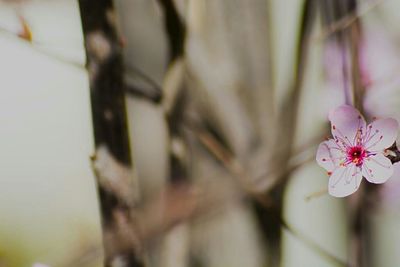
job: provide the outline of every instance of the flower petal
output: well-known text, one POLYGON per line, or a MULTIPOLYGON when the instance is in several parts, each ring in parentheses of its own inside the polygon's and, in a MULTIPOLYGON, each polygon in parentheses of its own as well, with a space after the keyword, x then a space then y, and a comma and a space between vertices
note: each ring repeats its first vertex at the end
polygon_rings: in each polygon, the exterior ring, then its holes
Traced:
POLYGON ((364 139, 364 145, 367 150, 372 151, 381 151, 391 146, 395 141, 398 135, 398 130, 399 126, 398 122, 394 119, 389 118, 387 119, 380 119, 373 122, 367 126, 367 128, 364 139))
POLYGON ((353 164, 346 166, 346 167, 342 166, 336 169, 331 176, 329 180, 328 190, 330 195, 337 197, 345 197, 353 193, 358 189, 362 179, 361 171, 360 168, 353 164))
POLYGON ((329 172, 333 172, 335 168, 339 166, 340 163, 345 156, 344 151, 341 150, 334 140, 330 139, 330 140, 322 142, 319 146, 317 151, 316 160, 319 165, 329 172))
POLYGON ((389 159, 382 154, 377 154, 377 155, 369 157, 364 161, 362 169, 362 174, 368 181, 372 183, 379 184, 386 182, 393 174, 394 170, 393 165, 389 159))
POLYGON ((361 141, 359 138, 365 130, 366 124, 364 119, 358 110, 351 106, 347 105, 343 105, 331 111, 329 115, 329 119, 331 122, 331 128, 332 134, 335 140, 337 140, 338 144, 344 147, 352 146, 357 145, 357 143, 361 141))

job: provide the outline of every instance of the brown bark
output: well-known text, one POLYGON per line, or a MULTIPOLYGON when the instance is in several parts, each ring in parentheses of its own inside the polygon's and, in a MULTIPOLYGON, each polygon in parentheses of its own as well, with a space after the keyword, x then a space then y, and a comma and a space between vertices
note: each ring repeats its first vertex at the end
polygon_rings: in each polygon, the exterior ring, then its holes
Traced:
POLYGON ((89 73, 93 123, 96 150, 96 154, 93 159, 93 165, 97 179, 103 231, 103 238, 105 253, 105 266, 114 266, 118 261, 119 266, 134 267, 143 265, 140 254, 139 242, 135 232, 126 228, 134 224, 130 215, 135 196, 133 192, 130 150, 127 128, 123 73, 122 46, 116 27, 112 0, 79 0, 87 57, 87 66, 89 73), (128 238, 122 238, 126 232, 134 234, 128 238), (127 239, 130 244, 125 244, 127 239))

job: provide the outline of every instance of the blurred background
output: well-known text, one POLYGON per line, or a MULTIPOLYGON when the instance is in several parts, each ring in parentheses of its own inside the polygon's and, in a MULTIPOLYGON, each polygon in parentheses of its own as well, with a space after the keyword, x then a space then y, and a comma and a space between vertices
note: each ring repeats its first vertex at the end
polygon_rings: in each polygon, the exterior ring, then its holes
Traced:
POLYGON ((395 163, 395 174, 386 184, 370 186, 364 181, 359 192, 340 200, 327 194, 328 175, 315 162, 316 147, 329 135, 328 111, 346 102, 355 105, 369 121, 374 117, 392 117, 400 121, 400 14, 400 2, 394 0, 73 0, 2 0, 0 7, 0 267, 40 267, 39 263, 54 267, 142 267, 312 267, 339 266, 400 267, 400 168, 395 163))

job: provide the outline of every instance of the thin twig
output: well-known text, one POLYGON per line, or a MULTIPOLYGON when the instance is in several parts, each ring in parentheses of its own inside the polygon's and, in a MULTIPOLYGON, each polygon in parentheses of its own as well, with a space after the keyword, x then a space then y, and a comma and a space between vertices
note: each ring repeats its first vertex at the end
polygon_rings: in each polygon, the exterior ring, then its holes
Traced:
POLYGON ((133 64, 129 64, 125 66, 126 70, 127 73, 136 74, 155 89, 161 92, 162 90, 162 86, 157 83, 156 81, 143 71, 137 67, 132 65, 133 64))
MULTIPOLYGON (((17 33, 11 31, 5 28, 0 26, 0 32, 8 36, 8 37, 12 37, 24 43, 28 44, 31 48, 40 53, 51 58, 59 61, 65 64, 67 64, 80 69, 85 69, 85 66, 78 62, 70 60, 67 59, 55 54, 41 48, 44 44, 41 43, 34 40, 29 40, 25 38, 23 38, 17 33)), ((82 43, 82 47, 83 49, 83 45, 82 43)))
POLYGON ((186 128, 195 134, 193 135, 205 146, 207 150, 215 156, 223 165, 237 180, 247 193, 254 197, 261 202, 267 205, 271 205, 271 201, 267 195, 278 183, 278 179, 272 179, 272 177, 276 177, 289 176, 294 171, 304 164, 314 159, 313 155, 296 164, 291 165, 286 170, 276 169, 268 170, 254 179, 247 173, 245 168, 235 156, 221 145, 211 134, 204 130, 193 127, 186 128), (254 183, 251 183, 252 180, 256 183, 261 179, 269 182, 268 184, 263 186, 263 190, 261 191, 254 188, 254 183))
POLYGON ((357 21, 357 19, 365 15, 372 10, 385 1, 386 0, 376 0, 375 2, 369 3, 364 5, 364 6, 354 13, 346 16, 325 28, 326 29, 322 29, 322 32, 317 37, 313 38, 315 41, 319 42, 324 40, 336 32, 347 28, 357 21))
POLYGON ((326 195, 328 192, 329 191, 325 188, 323 189, 322 189, 318 191, 312 193, 306 196, 305 199, 307 201, 309 201, 322 196, 326 195))
POLYGON ((162 86, 160 85, 153 79, 143 71, 136 67, 131 65, 126 65, 125 67, 127 72, 129 72, 127 74, 139 76, 143 81, 150 85, 150 87, 144 87, 140 86, 140 87, 132 84, 125 79, 125 89, 127 93, 133 95, 145 98, 146 99, 153 101, 151 102, 159 103, 162 99, 162 86))
POLYGON ((300 240, 310 248, 316 251, 322 256, 328 260, 340 266, 346 267, 347 263, 335 256, 323 248, 318 244, 299 231, 294 229, 282 218, 280 218, 280 223, 284 229, 300 240))

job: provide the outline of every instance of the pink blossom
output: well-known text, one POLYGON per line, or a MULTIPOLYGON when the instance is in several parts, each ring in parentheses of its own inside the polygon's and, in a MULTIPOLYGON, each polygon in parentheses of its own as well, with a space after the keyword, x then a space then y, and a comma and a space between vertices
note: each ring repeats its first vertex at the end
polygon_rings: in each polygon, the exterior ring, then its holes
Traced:
POLYGON ((363 177, 372 183, 379 184, 386 182, 393 175, 393 166, 390 160, 384 155, 385 149, 390 147, 396 139, 398 131, 398 122, 392 118, 375 120, 367 126, 364 119, 358 110, 348 105, 343 105, 330 112, 329 117, 333 139, 330 139, 321 143, 318 149, 316 159, 319 165, 327 170, 329 177, 330 175, 328 190, 331 195, 337 197, 345 197, 355 192, 358 188, 363 177))

